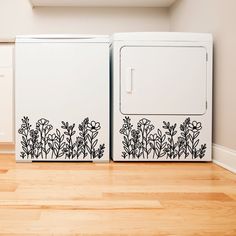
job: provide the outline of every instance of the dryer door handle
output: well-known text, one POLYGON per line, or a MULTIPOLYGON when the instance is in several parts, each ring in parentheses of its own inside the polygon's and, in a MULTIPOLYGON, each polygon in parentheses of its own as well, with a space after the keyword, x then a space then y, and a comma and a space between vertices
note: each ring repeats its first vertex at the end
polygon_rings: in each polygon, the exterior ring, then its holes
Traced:
POLYGON ((125 84, 126 92, 128 93, 132 93, 132 80, 133 72, 133 68, 129 67, 126 69, 126 76, 125 81, 126 79, 125 84))

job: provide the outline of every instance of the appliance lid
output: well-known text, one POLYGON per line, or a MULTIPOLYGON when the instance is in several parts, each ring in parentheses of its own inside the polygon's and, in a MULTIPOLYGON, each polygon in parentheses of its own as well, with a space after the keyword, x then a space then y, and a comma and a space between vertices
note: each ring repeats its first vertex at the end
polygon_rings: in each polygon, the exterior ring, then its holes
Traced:
POLYGON ((112 39, 112 41, 194 41, 212 41, 212 35, 208 33, 195 33, 175 32, 132 32, 130 33, 117 33, 113 34, 112 39))
POLYGON ((16 42, 60 42, 70 42, 68 41, 75 42, 100 42, 109 43, 110 41, 110 37, 107 35, 99 35, 79 34, 39 34, 37 35, 20 35, 16 36, 16 42))

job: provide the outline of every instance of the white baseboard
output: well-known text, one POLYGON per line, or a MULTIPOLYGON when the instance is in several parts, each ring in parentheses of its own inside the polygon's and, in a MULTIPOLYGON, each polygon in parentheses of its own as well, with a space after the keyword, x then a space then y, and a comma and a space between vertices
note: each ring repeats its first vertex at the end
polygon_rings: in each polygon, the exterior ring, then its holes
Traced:
MULTIPOLYGON (((221 145, 213 144, 213 162, 218 165, 234 173, 236 173, 236 150, 230 149, 221 145)), ((0 150, 0 154, 10 154, 14 155, 15 154, 15 150, 0 150)))
POLYGON ((0 150, 0 154, 15 154, 15 150, 0 150))
POLYGON ((236 173, 236 150, 230 149, 226 147, 220 145, 214 144, 213 145, 213 162, 218 165, 221 166, 226 169, 234 173, 236 173))

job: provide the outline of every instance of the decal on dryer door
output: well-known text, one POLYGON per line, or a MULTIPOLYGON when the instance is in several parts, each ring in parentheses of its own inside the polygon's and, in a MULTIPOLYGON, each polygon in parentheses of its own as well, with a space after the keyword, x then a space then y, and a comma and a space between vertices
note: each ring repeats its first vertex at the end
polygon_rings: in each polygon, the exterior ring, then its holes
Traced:
POLYGON ((177 124, 170 125, 170 122, 163 121, 162 130, 157 127, 157 132, 154 132, 155 127, 150 120, 144 118, 140 120, 137 124, 137 129, 133 128, 130 117, 125 117, 123 120, 123 125, 119 132, 123 135, 123 140, 122 142, 124 151, 122 153, 122 157, 125 159, 165 159, 185 159, 189 158, 194 159, 201 159, 205 156, 206 148, 206 144, 199 144, 199 135, 202 128, 201 122, 193 121, 191 122, 190 118, 187 118, 179 127, 180 129, 178 137, 177 134, 177 124))
POLYGON ((22 140, 21 139, 22 151, 20 157, 23 159, 59 159, 87 159, 102 158, 105 148, 105 144, 98 145, 98 138, 97 140, 98 133, 101 127, 99 122, 93 121, 89 121, 89 118, 85 118, 82 123, 78 127, 78 135, 76 135, 76 128, 75 123, 71 125, 67 122, 62 121, 61 132, 58 128, 54 133, 53 130, 53 126, 49 122, 49 120, 42 118, 37 121, 35 129, 33 129, 28 117, 23 117, 21 126, 18 132, 21 136, 22 140))

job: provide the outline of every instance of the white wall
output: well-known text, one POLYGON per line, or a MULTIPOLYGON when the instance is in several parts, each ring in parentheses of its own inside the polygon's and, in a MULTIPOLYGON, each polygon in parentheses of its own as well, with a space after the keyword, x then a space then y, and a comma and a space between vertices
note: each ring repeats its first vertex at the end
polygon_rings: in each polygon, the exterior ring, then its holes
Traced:
MULTIPOLYGON (((76 7, 72 8, 48 7, 39 7, 32 9, 32 7, 28 0, 0 0, 0 38, 12 38, 19 34, 29 34, 52 33, 71 33, 94 34, 110 34, 114 32, 137 31, 169 31, 169 23, 168 10, 164 8, 80 8, 76 7)), ((0 152, 5 150, 10 152, 14 149, 14 145, 8 145, 0 144, 0 152)))
POLYGON ((236 131, 236 63, 236 29, 234 25, 236 21, 236 16, 235 12, 236 8, 236 0, 179 0, 170 8, 170 31, 176 31, 199 32, 209 32, 213 34, 214 40, 214 66, 213 113, 213 142, 215 143, 213 146, 213 161, 225 168, 236 173, 236 139, 235 135, 236 131))
POLYGON ((62 8, 58 7, 54 8, 46 7, 39 7, 32 9, 31 4, 26 0, 1 0, 0 5, 0 37, 4 38, 13 37, 17 34, 55 33, 80 33, 103 34, 110 34, 116 31, 169 31, 169 25, 168 10, 164 8, 82 8, 74 7, 62 8))
POLYGON ((170 27, 171 31, 205 32, 213 33, 214 41, 214 92, 213 133, 213 142, 219 145, 236 150, 236 100, 236 29, 235 25, 236 19, 236 0, 179 0, 170 8, 170 27))

